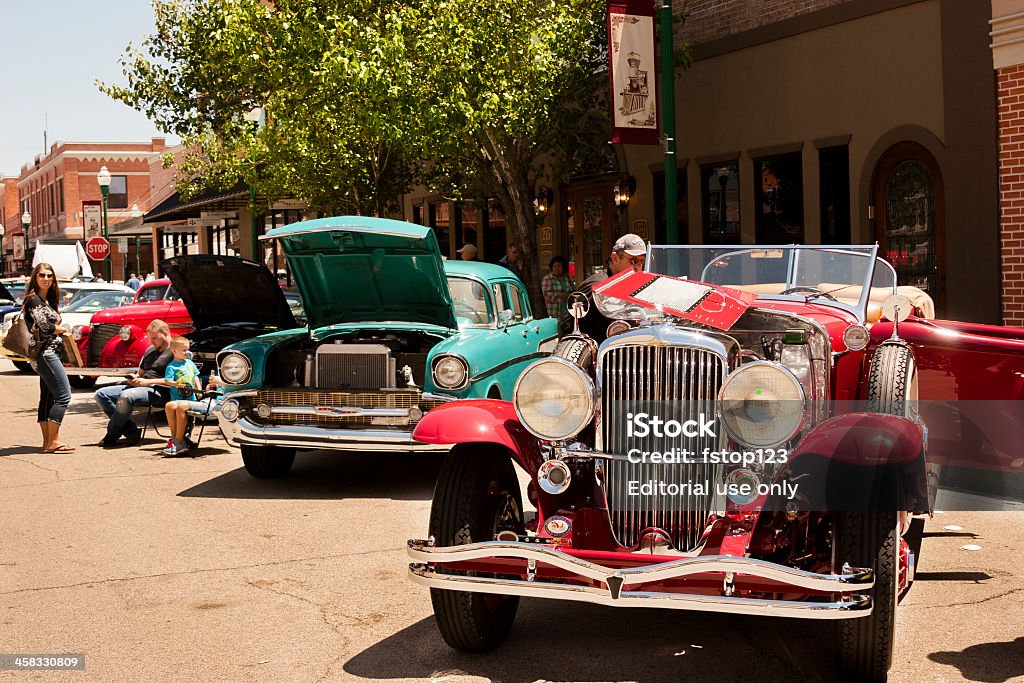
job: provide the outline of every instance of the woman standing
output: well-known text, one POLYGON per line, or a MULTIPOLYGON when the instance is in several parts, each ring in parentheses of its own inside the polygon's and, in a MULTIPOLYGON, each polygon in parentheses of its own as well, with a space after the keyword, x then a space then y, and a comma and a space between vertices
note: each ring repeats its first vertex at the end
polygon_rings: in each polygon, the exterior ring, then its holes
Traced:
POLYGON ((568 274, 568 265, 565 257, 555 256, 549 263, 549 273, 542 279, 542 291, 548 311, 548 316, 557 318, 567 311, 566 301, 570 293, 574 291, 575 286, 572 279, 568 274))
POLYGON ((33 270, 26 286, 24 302, 25 321, 30 332, 38 331, 38 340, 41 350, 36 361, 40 382, 40 395, 37 416, 43 438, 43 451, 50 453, 66 453, 74 451, 74 447, 59 441, 59 429, 71 398, 70 385, 62 362, 63 344, 61 337, 66 331, 60 324, 59 306, 60 295, 53 268, 49 263, 39 263, 33 270))

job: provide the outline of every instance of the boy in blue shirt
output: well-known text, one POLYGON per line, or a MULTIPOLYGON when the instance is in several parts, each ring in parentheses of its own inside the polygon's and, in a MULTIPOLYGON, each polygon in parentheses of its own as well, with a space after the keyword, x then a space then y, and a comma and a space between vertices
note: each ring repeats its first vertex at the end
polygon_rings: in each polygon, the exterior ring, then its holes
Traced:
MULTIPOLYGON (((178 336, 171 339, 170 348, 174 358, 166 367, 163 384, 170 387, 171 401, 166 404, 165 412, 172 436, 163 452, 167 456, 177 456, 185 453, 190 449, 184 438, 187 422, 187 413, 190 411, 208 414, 216 400, 212 396, 201 401, 193 400, 194 392, 201 389, 199 371, 195 364, 188 358, 189 342, 186 338, 178 336)), ((216 376, 211 375, 208 386, 209 390, 217 386, 219 382, 216 376)))

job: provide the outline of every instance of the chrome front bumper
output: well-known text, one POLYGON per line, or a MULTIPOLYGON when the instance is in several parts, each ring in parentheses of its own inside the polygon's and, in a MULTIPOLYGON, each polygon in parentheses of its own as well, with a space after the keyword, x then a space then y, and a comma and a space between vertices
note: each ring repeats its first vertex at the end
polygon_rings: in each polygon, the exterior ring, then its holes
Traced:
POLYGON ((216 414, 222 434, 229 443, 236 446, 245 445, 263 446, 267 445, 316 450, 407 452, 444 452, 450 449, 450 445, 426 444, 412 440, 411 431, 335 429, 288 425, 258 425, 241 415, 236 421, 227 421, 218 410, 216 414))
POLYGON ((852 592, 871 589, 874 584, 873 570, 847 567, 844 574, 816 574, 756 559, 731 556, 710 556, 679 559, 641 567, 622 569, 610 568, 532 543, 494 541, 435 548, 429 540, 409 540, 408 545, 411 579, 417 583, 439 589, 572 600, 618 607, 647 607, 822 619, 845 619, 871 615, 872 605, 871 596, 852 592), (801 589, 845 594, 835 602, 797 601, 735 597, 727 593, 737 576, 751 576, 782 583, 797 589, 787 592, 797 592, 801 589), (528 564, 528 580, 439 573, 430 563, 435 565, 498 557, 524 559, 528 564), (659 591, 623 590, 623 588, 702 574, 718 572, 723 574, 723 595, 717 596, 659 591), (536 577, 536 563, 542 563, 587 579, 605 583, 605 588, 549 582, 536 577))

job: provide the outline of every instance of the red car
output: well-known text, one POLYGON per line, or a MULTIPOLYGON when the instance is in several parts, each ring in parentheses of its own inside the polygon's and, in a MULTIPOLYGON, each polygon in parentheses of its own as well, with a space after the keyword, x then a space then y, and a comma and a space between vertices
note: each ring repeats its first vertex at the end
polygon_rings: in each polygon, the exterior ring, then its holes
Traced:
POLYGON ((429 588, 439 631, 450 647, 477 652, 499 646, 512 627, 520 595, 623 607, 649 607, 834 620, 837 663, 844 674, 861 680, 884 680, 892 659, 897 601, 913 580, 920 529, 938 497, 945 510, 961 500, 945 488, 948 473, 1018 473, 1024 470, 1019 408, 1024 389, 1024 330, 930 320, 933 305, 925 292, 897 286, 894 268, 877 257, 877 247, 650 247, 646 273, 628 273, 596 287, 593 302, 611 322, 603 343, 577 333, 563 338, 553 356, 534 362, 517 381, 513 401, 459 400, 429 411, 412 434, 426 444, 454 444, 437 479, 427 539, 409 541, 411 579, 429 588), (530 475, 524 501, 514 464, 530 475))

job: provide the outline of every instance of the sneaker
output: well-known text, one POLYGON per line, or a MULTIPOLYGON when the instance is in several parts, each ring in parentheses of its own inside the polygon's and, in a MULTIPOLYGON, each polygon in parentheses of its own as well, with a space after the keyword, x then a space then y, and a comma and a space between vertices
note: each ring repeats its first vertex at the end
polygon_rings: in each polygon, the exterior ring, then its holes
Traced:
POLYGON ((189 445, 185 442, 179 442, 173 455, 178 456, 188 453, 191 449, 189 445))
POLYGON ((166 456, 175 456, 178 452, 179 445, 172 440, 167 443, 169 444, 161 452, 166 456))

